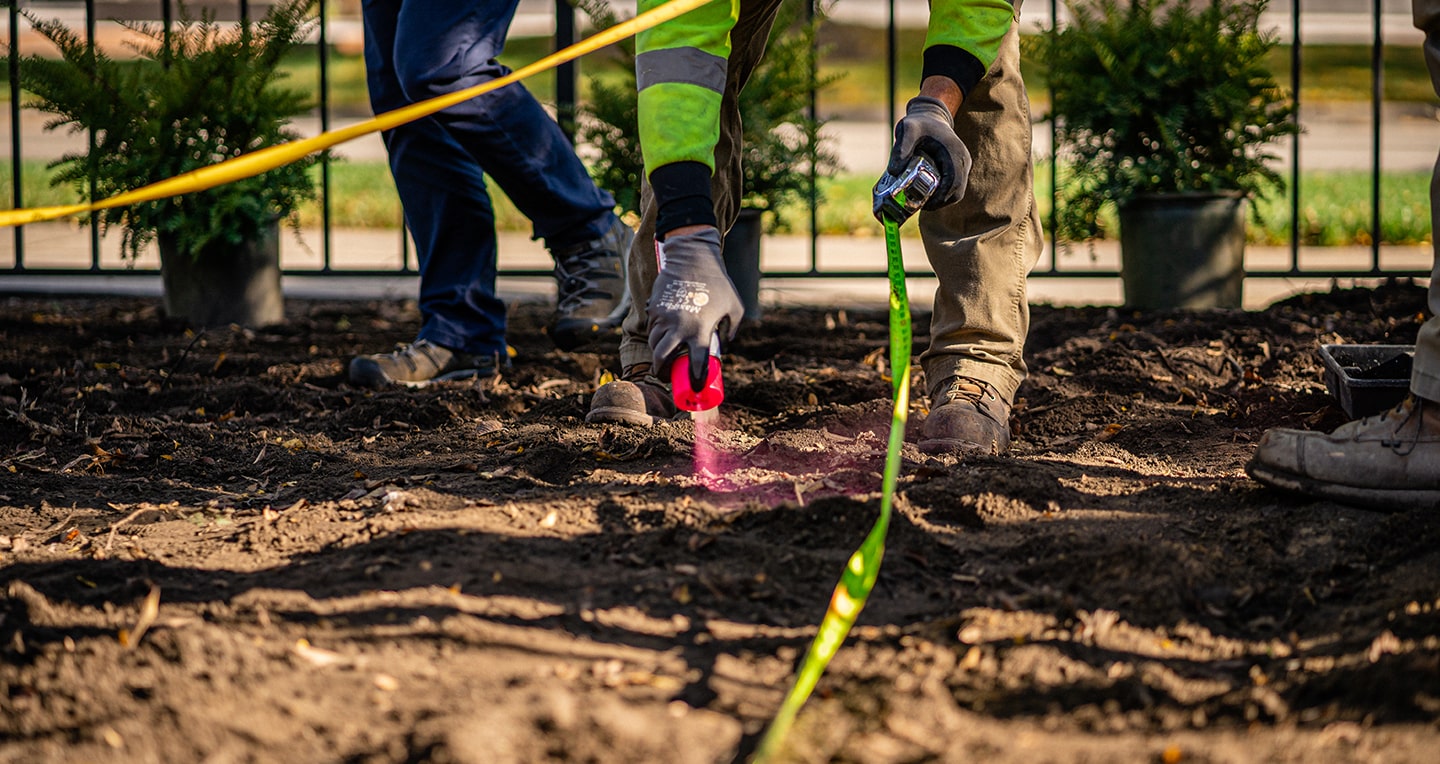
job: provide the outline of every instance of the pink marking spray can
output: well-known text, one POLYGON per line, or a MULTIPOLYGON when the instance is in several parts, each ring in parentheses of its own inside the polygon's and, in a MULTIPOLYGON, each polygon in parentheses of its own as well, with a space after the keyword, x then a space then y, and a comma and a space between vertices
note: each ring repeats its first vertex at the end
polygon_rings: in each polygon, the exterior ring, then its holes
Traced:
POLYGON ((718 406, 724 399, 719 337, 712 334, 707 360, 703 365, 694 363, 689 353, 680 354, 670 365, 670 377, 673 402, 678 409, 691 412, 707 411, 718 406))

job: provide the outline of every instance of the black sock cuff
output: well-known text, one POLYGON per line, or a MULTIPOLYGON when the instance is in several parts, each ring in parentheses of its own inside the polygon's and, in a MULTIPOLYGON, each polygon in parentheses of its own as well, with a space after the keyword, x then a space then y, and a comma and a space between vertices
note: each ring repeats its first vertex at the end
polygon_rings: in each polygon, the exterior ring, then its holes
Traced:
POLYGON ((701 162, 686 161, 664 165, 650 173, 650 183, 656 199, 657 207, 656 234, 660 240, 670 231, 689 225, 703 225, 718 226, 710 193, 711 169, 701 162))
POLYGON ((967 98, 972 90, 986 74, 985 68, 977 57, 957 46, 940 44, 926 48, 923 54, 922 78, 938 75, 947 77, 954 81, 967 98))

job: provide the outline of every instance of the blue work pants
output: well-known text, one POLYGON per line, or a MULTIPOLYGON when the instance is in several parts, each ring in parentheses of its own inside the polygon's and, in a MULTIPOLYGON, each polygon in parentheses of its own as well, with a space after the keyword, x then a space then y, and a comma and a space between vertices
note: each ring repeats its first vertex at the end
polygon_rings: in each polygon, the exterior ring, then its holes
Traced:
MULTIPOLYGON (((533 224, 533 236, 554 250, 598 238, 614 224, 614 199, 596 186, 561 129, 523 86, 516 83, 382 134, 407 224, 415 241, 420 272, 419 306, 423 321, 418 338, 468 353, 504 352, 505 310, 495 293, 497 254, 494 214, 484 177, 488 174, 533 224)), ((371 107, 378 114, 504 76, 511 70, 497 62, 519 0, 363 0, 364 48, 371 107)))

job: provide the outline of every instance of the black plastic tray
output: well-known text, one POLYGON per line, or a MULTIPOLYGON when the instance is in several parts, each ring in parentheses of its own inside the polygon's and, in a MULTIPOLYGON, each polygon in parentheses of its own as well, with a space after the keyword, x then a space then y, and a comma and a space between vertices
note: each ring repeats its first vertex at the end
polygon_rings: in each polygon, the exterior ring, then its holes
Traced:
POLYGON ((1413 361, 1414 345, 1353 345, 1331 344, 1322 345, 1319 352, 1324 366, 1324 381, 1331 394, 1337 398, 1343 410, 1353 419, 1381 412, 1396 405, 1408 392, 1413 361))

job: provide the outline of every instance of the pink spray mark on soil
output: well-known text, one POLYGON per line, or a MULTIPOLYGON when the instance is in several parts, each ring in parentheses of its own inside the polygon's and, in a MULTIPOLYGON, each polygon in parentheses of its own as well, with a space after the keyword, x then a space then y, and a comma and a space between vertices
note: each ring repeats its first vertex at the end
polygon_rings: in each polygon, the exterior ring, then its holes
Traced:
MULTIPOLYGON (((742 454, 725 450, 722 445, 728 421, 718 408, 692 413, 695 431, 692 461, 693 473, 700 484, 713 493, 727 495, 731 500, 760 501, 766 504, 790 500, 804 504, 808 499, 838 495, 846 496, 869 493, 880 487, 879 470, 883 468, 883 452, 877 452, 874 447, 858 447, 854 454, 836 453, 844 449, 828 449, 824 452, 811 454, 789 449, 770 440, 742 454), (785 479, 766 480, 770 471, 779 471, 791 477, 785 479), (809 477, 798 483, 793 479, 796 475, 809 477), (797 493, 797 486, 806 489, 803 496, 797 493)), ((877 432, 873 437, 876 443, 883 443, 884 432, 877 432)))
POLYGON ((718 408, 692 413, 695 428, 695 434, 693 456, 693 467, 694 471, 706 488, 714 492, 729 493, 736 491, 738 487, 728 477, 728 473, 732 471, 734 458, 715 447, 713 437, 723 427, 718 408))

